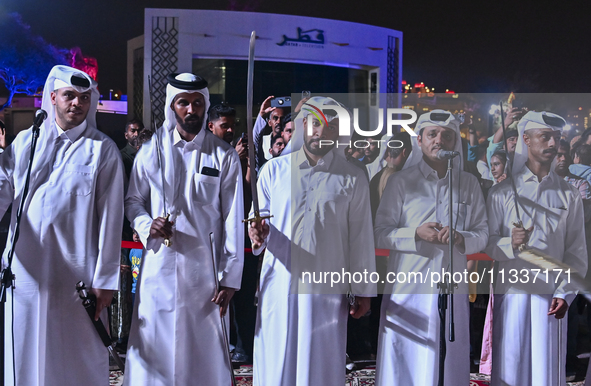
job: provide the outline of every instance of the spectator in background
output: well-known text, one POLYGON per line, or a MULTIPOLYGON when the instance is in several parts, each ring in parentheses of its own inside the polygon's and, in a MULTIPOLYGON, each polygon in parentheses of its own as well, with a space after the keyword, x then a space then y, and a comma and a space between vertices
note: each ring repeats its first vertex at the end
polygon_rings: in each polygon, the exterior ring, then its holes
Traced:
POLYGON ((251 197, 250 188, 250 172, 248 168, 248 142, 246 136, 241 137, 236 141, 233 140, 236 132, 236 110, 232 107, 223 102, 221 104, 213 106, 209 109, 208 116, 208 129, 217 137, 232 145, 238 153, 241 165, 243 180, 244 193, 245 197, 244 201, 245 211, 249 210, 251 197))
POLYGON ((257 161, 256 170, 259 171, 262 166, 271 157, 267 157, 263 149, 271 147, 271 140, 273 135, 281 134, 281 118, 289 112, 291 106, 281 107, 271 107, 271 101, 275 96, 269 96, 263 101, 253 129, 253 135, 255 144, 256 160, 257 161))
POLYGON ((505 168, 507 160, 507 153, 503 150, 497 150, 491 157, 490 163, 491 167, 490 171, 492 179, 494 182, 494 184, 500 183, 502 181, 506 178, 505 168))
MULTIPOLYGON (((517 125, 518 122, 527 111, 527 109, 517 108, 513 108, 508 112, 506 113, 504 127, 505 125, 506 136, 508 148, 506 150, 509 156, 510 156, 514 153, 518 138, 517 125)), ((489 144, 487 151, 487 159, 490 168, 490 159, 496 151, 504 149, 504 143, 503 126, 500 126, 494 135, 488 138, 489 144)))
MULTIPOLYGON (((576 188, 581 194, 585 210, 585 222, 588 222, 591 218, 591 185, 583 176, 575 174, 571 170, 571 168, 575 170, 584 168, 572 164, 570 156, 570 145, 564 140, 560 140, 560 145, 557 151, 555 172, 576 188)), ((584 146, 591 148, 590 145, 583 145, 578 149, 583 151, 586 149, 580 149, 584 146)))
POLYGON ((276 134, 278 135, 273 135, 271 141, 271 147, 269 150, 269 152, 272 156, 274 158, 279 156, 285 147, 285 143, 283 138, 281 134, 276 134))
MULTIPOLYGON (((354 159, 360 162, 362 161, 360 161, 364 156, 364 150, 356 147, 350 147, 348 146, 345 150, 345 154, 348 160, 354 159)), ((360 139, 360 136, 356 133, 354 133, 352 137, 352 142, 354 142, 359 139, 360 139)))
MULTIPOLYGON (((366 166, 368 174, 369 179, 373 178, 384 166, 379 158, 381 151, 382 146, 386 146, 385 142, 380 142, 382 139, 382 133, 372 137, 364 137, 363 140, 368 142, 369 145, 361 149, 363 153, 363 157, 360 159, 366 166)), ((384 138, 388 138, 385 135, 384 138)))
MULTIPOLYGON (((142 121, 136 118, 126 123, 125 132, 124 136, 127 142, 126 146, 120 150, 120 152, 124 166, 127 178, 129 178, 133 165, 134 160, 138 150, 141 145, 139 141, 140 133, 147 131, 142 121)), ((125 239, 126 240, 130 240, 130 237, 125 239)))
POLYGON ((283 138, 286 147, 289 142, 292 136, 293 132, 293 124, 291 116, 291 112, 282 118, 282 129, 281 134, 283 138))
POLYGON ((234 137, 235 130, 236 110, 233 108, 224 104, 220 104, 212 107, 209 111, 208 129, 215 135, 226 142, 231 143, 234 137))
POLYGON ((469 140, 467 151, 467 161, 475 164, 481 178, 487 180, 491 180, 489 163, 487 161, 487 150, 490 142, 486 139, 480 141, 478 137, 477 132, 471 125, 471 120, 469 124, 463 124, 462 127, 468 126, 469 140))
POLYGON ((573 164, 569 166, 569 171, 573 174, 580 177, 586 179, 591 185, 591 145, 586 144, 582 144, 577 147, 574 151, 573 164))
MULTIPOLYGON (((591 127, 589 127, 579 136, 574 137, 571 141, 571 151, 573 154, 575 150, 580 146, 585 144, 590 145, 591 145, 591 127)), ((572 153, 570 157, 574 157, 572 153)))
POLYGON ((375 215, 383 192, 390 177, 391 176, 402 169, 412 150, 411 138, 409 133, 405 131, 394 134, 390 141, 392 147, 388 147, 385 143, 386 149, 383 158, 387 165, 372 178, 370 184, 370 197, 372 212, 372 218, 375 219, 375 215))

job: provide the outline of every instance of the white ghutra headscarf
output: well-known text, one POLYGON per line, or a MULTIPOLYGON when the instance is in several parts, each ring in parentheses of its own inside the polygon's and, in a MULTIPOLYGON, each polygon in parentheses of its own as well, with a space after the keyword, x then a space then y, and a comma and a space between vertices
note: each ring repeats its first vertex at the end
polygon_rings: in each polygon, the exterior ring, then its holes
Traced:
MULTIPOLYGON (((520 171, 525 165, 528 159, 528 148, 523 138, 523 134, 528 130, 535 129, 543 129, 548 128, 562 133, 563 128, 566 124, 566 121, 560 116, 556 114, 544 111, 540 112, 528 111, 522 118, 517 126, 518 132, 518 137, 514 157, 512 169, 514 175, 520 171)), ((554 170, 556 159, 554 159, 551 170, 554 170)))
POLYGON ((173 73, 168 76, 168 83, 166 89, 166 100, 164 109, 165 119, 163 126, 165 128, 169 131, 175 128, 177 124, 177 122, 173 108, 171 107, 174 100, 178 94, 185 93, 199 93, 204 96, 205 104, 205 112, 203 118, 201 130, 205 129, 207 122, 208 112, 210 105, 208 85, 207 81, 199 76, 189 73, 173 73))
MULTIPOLYGON (((454 115, 448 111, 437 109, 421 115, 417 121, 414 131, 418 135, 421 129, 431 126, 438 126, 452 129, 456 134, 456 140, 453 150, 461 155, 458 158, 460 162, 454 162, 454 169, 460 170, 463 157, 462 145, 460 131, 460 121, 456 119, 454 115)), ((418 142, 418 137, 414 136, 411 138, 412 144, 412 151, 403 168, 406 169, 419 163, 423 156, 422 150, 418 142)))

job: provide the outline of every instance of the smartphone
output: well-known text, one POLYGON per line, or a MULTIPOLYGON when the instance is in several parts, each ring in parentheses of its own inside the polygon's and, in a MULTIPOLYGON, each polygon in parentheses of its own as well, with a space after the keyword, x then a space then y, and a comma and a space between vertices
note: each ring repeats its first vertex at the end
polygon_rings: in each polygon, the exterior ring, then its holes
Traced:
POLYGON ((512 108, 514 108, 523 109, 524 105, 523 100, 519 100, 515 99, 512 103, 512 108))
POLYGON ((282 107, 280 108, 287 107, 291 107, 291 97, 276 97, 278 98, 273 98, 271 101, 271 107, 282 107))

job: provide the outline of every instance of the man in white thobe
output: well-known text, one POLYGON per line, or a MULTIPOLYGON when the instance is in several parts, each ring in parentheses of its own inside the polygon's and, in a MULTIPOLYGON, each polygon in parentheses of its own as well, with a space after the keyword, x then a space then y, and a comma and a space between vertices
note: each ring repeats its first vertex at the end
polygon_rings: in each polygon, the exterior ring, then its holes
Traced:
POLYGON ((585 243, 583 205, 579 192, 555 173, 553 164, 558 148, 564 119, 555 114, 544 112, 527 112, 518 125, 519 134, 513 164, 513 179, 517 193, 516 198, 509 178, 490 189, 487 205, 490 238, 487 248, 488 255, 499 262, 499 270, 504 270, 504 280, 499 271, 496 280, 493 326, 493 345, 492 384, 514 386, 553 386, 566 384, 565 369, 567 324, 561 321, 574 297, 574 293, 564 272, 558 277, 550 272, 547 283, 543 271, 538 275, 533 271, 536 267, 518 258, 520 245, 526 244, 568 265, 581 276, 585 275, 587 268, 587 256, 585 243), (519 280, 513 284, 509 282, 512 268, 517 270, 519 280), (517 217, 515 206, 516 199, 521 219, 517 217), (523 221, 523 227, 513 226, 519 220, 523 221), (537 280, 532 284, 535 275, 537 280))
MULTIPOLYGON (((96 82, 83 71, 64 66, 55 66, 51 71, 44 88, 42 107, 49 115, 42 125, 32 168, 29 190, 20 224, 20 237, 16 246, 12 269, 15 276, 16 288, 8 292, 6 308, 5 384, 29 386, 88 385, 106 385, 108 381, 108 354, 76 292, 76 283, 81 280, 97 295, 97 318, 111 301, 114 290, 119 289, 119 256, 123 218, 124 172, 118 148, 107 136, 97 130, 95 117, 99 96, 96 82)), ((14 233, 17 208, 21 199, 29 159, 32 130, 20 133, 0 158, 0 213, 4 212, 12 202, 13 206, 9 241, 14 233)), ((4 256, 6 260, 9 243, 4 256)))
POLYGON ((273 214, 272 218, 262 223, 253 223, 249 231, 256 256, 266 247, 261 273, 254 355, 254 384, 258 386, 306 386, 315 385, 342 386, 345 382, 347 313, 358 319, 369 311, 370 297, 376 295, 376 286, 367 280, 362 280, 358 283, 340 282, 330 289, 330 284, 315 286, 301 276, 304 271, 324 272, 375 272, 374 242, 372 237, 368 182, 362 170, 346 161, 344 156, 337 155, 338 117, 327 114, 336 103, 333 99, 316 97, 309 102, 324 110, 329 122, 320 122, 310 114, 303 119, 304 127, 297 131, 304 139, 302 148, 287 156, 280 156, 266 163, 259 178, 258 187, 261 212, 273 214), (356 295, 354 304, 350 307, 345 294, 349 291, 356 295), (308 133, 307 122, 313 119, 313 129, 308 133))
MULTIPOLYGON (((461 140, 458 121, 447 111, 435 110, 420 116, 415 129, 419 136, 414 139, 413 150, 403 169, 390 178, 383 193, 375 221, 375 238, 377 248, 390 249, 388 273, 419 273, 428 278, 427 284, 420 284, 399 282, 386 284, 381 311, 377 358, 376 385, 410 385, 419 386, 436 385, 438 380, 440 323, 438 312, 438 288, 430 285, 431 273, 449 269, 450 260, 448 242, 450 236, 448 215, 449 189, 447 174, 447 160, 440 157, 439 150, 456 151, 460 155, 454 159, 453 180, 453 224, 456 231, 454 239, 454 272, 464 272, 467 267, 466 255, 481 251, 486 245, 487 233, 485 204, 477 179, 469 173, 461 171, 461 140)), ((446 337, 445 385, 467 385, 469 381, 469 308, 466 283, 461 282, 454 298, 455 328, 455 342, 450 342, 446 337)))
POLYGON ((156 131, 153 138, 142 146, 136 157, 126 200, 126 215, 145 246, 146 252, 142 260, 128 347, 125 385, 181 386, 198 384, 226 385, 230 383, 230 370, 227 364, 227 342, 223 340, 220 313, 224 314, 234 291, 240 288, 243 263, 244 244, 242 176, 238 154, 230 145, 205 128, 209 97, 206 81, 196 75, 185 73, 170 75, 168 79, 164 126, 156 131), (213 271, 209 233, 215 236, 217 272, 213 271), (214 274, 219 277, 221 289, 216 296, 214 274), (171 216, 170 221, 163 217, 164 205, 171 216), (161 146, 162 164, 160 165, 157 146, 161 146), (173 242, 168 248, 163 243, 165 238, 173 242), (160 166, 165 171, 162 181, 160 166))

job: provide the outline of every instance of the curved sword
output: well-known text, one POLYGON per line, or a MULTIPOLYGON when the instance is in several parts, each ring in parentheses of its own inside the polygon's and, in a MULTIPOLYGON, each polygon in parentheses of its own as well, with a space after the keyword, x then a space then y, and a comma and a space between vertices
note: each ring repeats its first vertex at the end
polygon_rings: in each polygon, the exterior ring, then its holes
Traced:
MULTIPOLYGON (((226 354, 226 358, 229 371, 231 375, 231 385, 235 386, 236 382, 231 359, 229 343, 228 335, 224 318, 220 312, 220 318, 222 330, 222 347, 226 354)), ((214 276, 215 296, 217 296, 220 291, 220 285, 218 277, 218 273, 216 261, 216 249, 214 236, 213 231, 209 233, 210 242, 211 256, 213 272, 214 276)))
MULTIPOLYGON (((518 220, 517 222, 513 222, 513 226, 519 228, 524 228, 523 222, 521 218, 519 208, 518 195, 513 174, 513 164, 514 154, 512 155, 509 154, 506 133, 506 129, 504 120, 505 118, 503 112, 503 101, 500 101, 499 106, 500 108, 501 122, 503 133, 503 138, 505 150, 507 154, 507 160, 505 168, 509 170, 506 173, 510 181, 513 193, 515 205, 516 216, 518 220)), ((527 248, 527 244, 525 243, 518 247, 519 251, 523 251, 527 248)))
MULTIPOLYGON (((161 145, 160 140, 158 136, 157 129, 156 125, 152 99, 152 87, 151 78, 148 74, 148 79, 150 96, 150 100, 151 116, 152 126, 154 130, 155 143, 157 154, 158 166, 160 170, 162 191, 163 216, 167 222, 170 217, 170 213, 167 212, 165 190, 165 175, 163 167, 161 149, 161 145)), ((171 239, 165 238, 163 242, 166 247, 172 246, 171 239)))
POLYGON ((253 131, 253 116, 252 112, 253 104, 253 90, 254 68, 254 53, 256 36, 256 32, 252 31, 250 39, 248 63, 247 86, 247 127, 249 144, 248 148, 249 158, 250 179, 254 214, 253 218, 243 220, 243 222, 248 222, 252 221, 259 222, 267 218, 274 217, 272 216, 260 216, 258 196, 255 151, 253 131))

